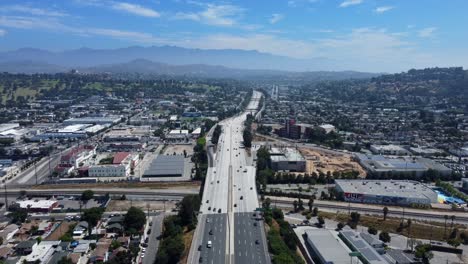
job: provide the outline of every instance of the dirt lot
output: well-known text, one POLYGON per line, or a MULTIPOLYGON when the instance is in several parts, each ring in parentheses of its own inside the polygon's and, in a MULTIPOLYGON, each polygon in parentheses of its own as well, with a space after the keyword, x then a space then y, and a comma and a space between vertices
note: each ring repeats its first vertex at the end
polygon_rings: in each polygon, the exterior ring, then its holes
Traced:
MULTIPOLYGON (((124 201, 118 200, 111 200, 107 208, 106 209, 107 212, 120 211, 126 211, 132 206, 142 209, 145 213, 147 212, 148 208, 147 206, 149 205, 149 210, 151 211, 162 210, 164 209, 164 203, 159 201, 136 201, 122 200, 124 201)), ((169 202, 169 201, 165 203, 165 209, 167 210, 175 207, 175 202, 169 202)))
POLYGON ((366 173, 362 167, 356 162, 351 160, 351 155, 345 154, 333 154, 328 152, 305 148, 299 148, 299 150, 304 157, 305 157, 307 161, 306 168, 306 173, 310 174, 313 172, 323 171, 321 172, 325 173, 329 170, 332 174, 335 171, 349 171, 353 170, 358 171, 361 176, 366 176, 366 173))
POLYGON ((183 154, 184 149, 187 153, 187 155, 192 155, 193 153, 193 148, 194 146, 190 144, 191 145, 167 145, 164 151, 164 155, 165 154, 173 155, 175 151, 176 154, 184 155, 183 154))
POLYGON ((49 241, 53 241, 57 240, 69 230, 69 226, 73 224, 75 224, 75 222, 62 221, 60 225, 44 240, 49 241))

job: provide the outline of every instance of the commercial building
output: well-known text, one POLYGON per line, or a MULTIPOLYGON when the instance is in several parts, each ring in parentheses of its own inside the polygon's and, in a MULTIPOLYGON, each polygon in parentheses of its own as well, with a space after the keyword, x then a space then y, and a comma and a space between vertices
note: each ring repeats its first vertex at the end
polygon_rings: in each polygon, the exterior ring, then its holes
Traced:
POLYGON ((95 165, 89 166, 88 171, 88 177, 126 177, 130 176, 131 172, 139 162, 139 158, 138 155, 135 155, 128 152, 119 152, 114 155, 113 159, 112 164, 100 165, 95 165))
POLYGON ((29 210, 31 212, 41 212, 46 213, 51 212, 54 208, 58 206, 58 202, 54 200, 26 200, 22 201, 17 202, 20 207, 20 208, 29 210))
POLYGON ((166 136, 166 140, 171 141, 176 141, 187 140, 189 137, 189 131, 187 130, 174 129, 176 130, 171 130, 166 136))
POLYGON ((168 177, 182 177, 184 174, 185 165, 184 156, 180 155, 159 155, 154 159, 144 173, 142 177, 147 179, 145 180, 150 180, 151 178, 168 177))
POLYGON ((406 155, 409 153, 406 149, 401 146, 397 145, 371 145, 370 149, 374 154, 387 155, 406 155))
POLYGON ((317 264, 327 264, 331 263, 336 264, 350 264, 350 257, 349 255, 350 251, 345 244, 340 241, 335 232, 325 229, 311 229, 306 231, 305 232, 306 242, 307 248, 313 260, 317 264))
POLYGON ((323 129, 324 129, 327 134, 333 132, 337 131, 336 130, 335 126, 334 126, 330 124, 325 124, 318 126, 323 129))
POLYGON ((402 206, 417 205, 429 205, 433 203, 437 203, 437 193, 427 186, 421 183, 414 181, 377 180, 335 180, 335 188, 339 196, 343 198, 345 201, 352 202, 378 204, 398 205, 402 206))
POLYGON ((306 161, 304 157, 296 149, 292 148, 271 148, 270 153, 272 169, 276 171, 304 172, 306 167, 306 161))
POLYGON ((119 116, 114 116, 108 115, 110 116, 98 116, 82 117, 72 118, 68 119, 63 122, 64 125, 85 124, 102 124, 100 125, 109 124, 115 124, 121 121, 121 117, 119 116))
POLYGON ((388 176, 391 174, 402 174, 418 176, 422 176, 429 170, 437 171, 442 176, 446 176, 451 174, 452 170, 443 165, 426 158, 416 157, 387 157, 379 155, 369 155, 357 153, 355 157, 363 168, 370 174, 377 176, 388 176))

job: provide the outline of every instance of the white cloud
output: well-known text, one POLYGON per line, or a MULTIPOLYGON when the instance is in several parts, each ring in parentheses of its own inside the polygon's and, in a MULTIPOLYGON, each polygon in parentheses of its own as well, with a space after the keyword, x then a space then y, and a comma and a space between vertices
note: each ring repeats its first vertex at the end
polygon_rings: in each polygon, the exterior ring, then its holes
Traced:
POLYGON ((393 9, 395 8, 392 6, 379 6, 381 7, 377 7, 374 11, 374 12, 379 14, 384 13, 393 9))
POLYGON ((243 9, 233 5, 228 4, 224 5, 206 4, 205 9, 199 12, 186 13, 180 12, 175 14, 174 19, 187 20, 191 20, 199 22, 204 24, 218 26, 232 26, 238 24, 238 20, 239 16, 243 11, 243 9))
POLYGON ((276 14, 272 14, 271 18, 269 20, 270 24, 275 24, 281 20, 284 19, 284 15, 283 14, 279 14, 275 13, 276 14))
POLYGON ((339 5, 339 6, 344 8, 350 6, 354 5, 358 5, 364 2, 362 1, 364 0, 346 0, 339 5))
POLYGON ((55 19, 49 18, 48 19, 32 17, 4 16, 0 16, 0 26, 11 28, 38 30, 47 30, 57 32, 63 32, 83 36, 102 36, 125 40, 138 43, 154 44, 159 43, 165 43, 167 41, 148 33, 105 28, 83 28, 70 26, 66 25, 55 19))
POLYGON ((0 29, 0 37, 2 37, 6 35, 7 31, 2 29, 0 29))
POLYGON ((132 4, 123 2, 116 2, 112 4, 112 8, 116 10, 122 11, 136 15, 146 17, 160 17, 160 14, 156 11, 150 8, 144 7, 136 4, 132 4))
POLYGON ((437 29, 436 27, 428 27, 423 29, 422 29, 418 32, 418 36, 424 38, 428 38, 433 37, 437 29))
POLYGON ((52 10, 36 8, 24 5, 12 5, 8 6, 4 6, 0 7, 1 12, 7 12, 9 13, 14 12, 21 13, 25 13, 38 16, 62 17, 67 16, 67 14, 63 12, 52 10))

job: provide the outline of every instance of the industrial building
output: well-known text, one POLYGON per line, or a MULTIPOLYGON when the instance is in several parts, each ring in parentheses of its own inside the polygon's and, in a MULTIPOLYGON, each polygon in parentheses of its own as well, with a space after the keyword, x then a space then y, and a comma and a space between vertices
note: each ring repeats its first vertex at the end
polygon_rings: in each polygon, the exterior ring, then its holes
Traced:
POLYGON ((51 212, 54 208, 58 206, 58 202, 54 200, 22 200, 24 201, 19 201, 17 202, 20 208, 25 209, 26 209, 30 212, 36 212, 47 213, 51 212))
POLYGON ((270 151, 271 165, 273 170, 278 171, 303 172, 304 172, 306 167, 306 161, 299 151, 293 148, 271 148, 270 151))
POLYGON ((149 166, 145 171, 142 177, 147 179, 145 180, 150 180, 151 178, 170 177, 180 177, 184 176, 185 163, 183 155, 159 155, 153 160, 149 166))
MULTIPOLYGON (((370 245, 368 241, 371 238, 367 235, 367 241, 363 236, 365 234, 360 233, 350 230, 339 232, 339 236, 346 245, 354 252, 359 252, 359 259, 362 263, 367 264, 389 264, 377 251, 372 245, 370 245)), ((379 249, 383 248, 383 245, 379 242, 378 247, 379 249)))
POLYGON ((371 144, 370 149, 374 154, 387 155, 406 155, 409 153, 406 149, 401 146, 397 145, 372 145, 371 144))
POLYGON ((326 229, 313 229, 311 228, 304 231, 305 246, 313 262, 317 264, 345 264, 352 263, 375 264, 381 264, 396 263, 394 262, 388 262, 386 256, 384 258, 385 250, 385 244, 381 241, 376 239, 365 233, 360 233, 350 230, 338 232, 326 229))
POLYGON ((429 205, 433 203, 437 203, 437 198, 438 196, 436 192, 424 184, 414 181, 379 180, 335 180, 335 188, 339 196, 343 198, 345 201, 352 202, 395 205, 405 206, 414 205, 429 205))
POLYGON ((103 125, 108 124, 115 124, 121 121, 121 117, 119 116, 112 116, 108 115, 110 116, 95 116, 83 117, 71 118, 64 121, 63 122, 64 125, 85 124, 99 124, 103 125))
POLYGON ((426 158, 416 157, 405 157, 391 158, 379 155, 369 155, 357 153, 356 152, 355 157, 363 168, 371 175, 380 176, 387 176, 392 173, 395 174, 402 174, 413 175, 419 177, 424 175, 430 169, 438 172, 442 176, 446 176, 451 174, 452 170, 443 165, 426 158))
POLYGON ((333 231, 325 229, 311 229, 306 231, 305 232, 306 242, 307 248, 314 262, 318 264, 326 264, 330 263, 339 264, 346 264, 350 263, 350 258, 349 254, 351 251, 347 248, 345 244, 341 242, 333 231))

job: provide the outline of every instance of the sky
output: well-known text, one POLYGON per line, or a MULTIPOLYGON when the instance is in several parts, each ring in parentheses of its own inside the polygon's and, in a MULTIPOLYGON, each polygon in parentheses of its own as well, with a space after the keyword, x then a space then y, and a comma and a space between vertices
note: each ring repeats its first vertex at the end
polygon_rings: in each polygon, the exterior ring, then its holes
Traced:
POLYGON ((337 69, 342 69, 378 72, 397 72, 415 68, 455 66, 468 66, 468 1, 464 0, 253 0, 231 1, 169 0, 50 0, 23 1, 0 0, 0 52, 28 47, 59 51, 85 47, 103 49, 111 49, 132 46, 154 46, 171 45, 189 48, 214 49, 235 49, 252 50, 301 59, 325 58, 337 62, 337 69))

